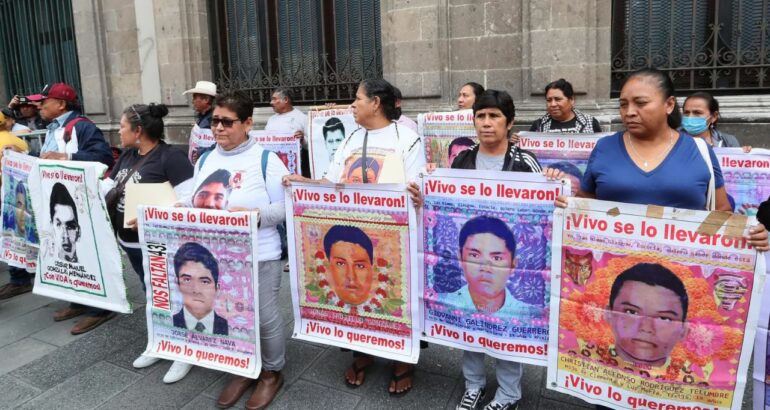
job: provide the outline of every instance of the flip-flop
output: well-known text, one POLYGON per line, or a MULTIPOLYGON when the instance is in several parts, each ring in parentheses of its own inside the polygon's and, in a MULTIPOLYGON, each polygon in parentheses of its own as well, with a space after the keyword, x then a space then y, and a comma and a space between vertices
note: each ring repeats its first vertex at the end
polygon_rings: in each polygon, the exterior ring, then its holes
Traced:
MULTIPOLYGON (((398 382, 404 379, 408 378, 412 378, 412 382, 414 381, 413 377, 414 375, 415 367, 414 365, 410 365, 409 369, 403 373, 399 375, 395 375, 395 366, 393 366, 393 370, 390 381, 395 386, 397 386, 398 382)), ((388 393, 392 396, 401 396, 409 392, 413 388, 413 384, 411 384, 410 387, 400 392, 396 391, 390 392, 388 393)))
POLYGON ((358 360, 356 357, 350 367, 353 371, 355 376, 355 380, 358 380, 360 375, 363 374, 364 377, 362 379, 361 384, 357 384, 349 382, 346 376, 345 378, 345 382, 348 388, 354 389, 359 387, 363 385, 365 381, 366 371, 374 362, 369 362, 367 365, 360 367, 357 364, 358 360))

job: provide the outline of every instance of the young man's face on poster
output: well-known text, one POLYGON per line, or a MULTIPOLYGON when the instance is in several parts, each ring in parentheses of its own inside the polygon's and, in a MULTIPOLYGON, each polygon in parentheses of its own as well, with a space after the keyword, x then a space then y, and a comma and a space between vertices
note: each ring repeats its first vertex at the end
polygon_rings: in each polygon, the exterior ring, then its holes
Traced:
POLYGON ((228 195, 227 188, 220 182, 211 182, 199 188, 193 199, 193 205, 195 208, 216 209, 225 209, 227 203, 228 195))
POLYGON ((371 260, 368 253, 361 245, 343 241, 338 241, 331 246, 329 257, 331 285, 338 297, 347 304, 356 305, 363 303, 369 298, 374 278, 374 273, 371 260))
POLYGON ((471 296, 477 295, 489 299, 499 296, 505 291, 505 286, 508 279, 515 267, 514 257, 508 249, 504 240, 491 233, 481 233, 468 236, 461 250, 461 258, 460 262, 471 296))
POLYGON ((55 248, 59 251, 59 258, 72 262, 77 262, 76 249, 76 244, 80 237, 80 228, 75 217, 74 209, 70 205, 55 204, 52 222, 54 233, 55 248))
POLYGON ((671 352, 677 343, 687 336, 687 326, 684 320, 684 311, 680 297, 672 290, 662 286, 652 285, 637 281, 627 281, 621 287, 616 298, 605 314, 605 318, 612 330, 615 340, 615 347, 619 356, 625 360, 652 366, 660 366, 665 364, 671 352))
POLYGON ((194 316, 198 319, 202 319, 213 310, 217 291, 217 285, 210 270, 201 263, 192 261, 187 261, 181 266, 178 274, 179 286, 185 308, 194 316))

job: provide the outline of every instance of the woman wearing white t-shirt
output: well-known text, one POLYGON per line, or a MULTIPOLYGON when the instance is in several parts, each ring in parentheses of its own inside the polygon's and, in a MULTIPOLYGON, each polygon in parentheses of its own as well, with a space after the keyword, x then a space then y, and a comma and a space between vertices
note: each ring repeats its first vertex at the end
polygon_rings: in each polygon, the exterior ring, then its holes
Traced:
POLYGON ((279 310, 278 296, 282 271, 280 238, 276 226, 285 220, 283 177, 289 171, 275 153, 262 154, 265 150, 248 136, 252 123, 253 103, 248 97, 238 93, 218 96, 215 100, 211 123, 216 143, 212 149, 202 154, 195 167, 192 197, 187 199, 185 205, 198 208, 225 209, 232 211, 259 211, 259 253, 253 256, 258 262, 260 340, 262 363, 262 370, 257 380, 234 375, 221 393, 217 404, 221 409, 234 405, 248 388, 256 382, 256 389, 246 404, 247 409, 265 408, 272 400, 284 382, 281 372, 285 362, 285 342, 282 317, 279 310))
MULTIPOLYGON (((400 111, 396 106, 396 90, 389 82, 379 79, 371 79, 362 81, 358 88, 355 100, 351 106, 356 121, 361 127, 353 132, 340 144, 326 173, 321 180, 313 180, 297 175, 288 175, 283 179, 287 185, 294 181, 324 183, 378 183, 387 168, 386 164, 402 164, 405 182, 414 181, 418 173, 425 165, 425 158, 420 138, 414 131, 395 122, 400 117, 400 111)), ((403 394, 411 390, 414 366, 410 364, 394 361, 391 378, 388 389, 391 394, 403 394)), ((374 362, 373 356, 355 352, 355 360, 345 372, 346 383, 351 387, 358 387, 364 382, 365 372, 374 362)))

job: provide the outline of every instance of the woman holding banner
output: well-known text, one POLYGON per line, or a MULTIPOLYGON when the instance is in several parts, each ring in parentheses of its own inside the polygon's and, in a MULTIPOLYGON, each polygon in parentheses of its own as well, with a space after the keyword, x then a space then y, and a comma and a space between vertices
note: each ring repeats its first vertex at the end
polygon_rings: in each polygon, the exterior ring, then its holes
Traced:
POLYGON ((574 108, 575 101, 574 92, 572 85, 564 79, 559 79, 548 84, 544 89, 545 95, 547 112, 544 116, 533 122, 529 131, 536 132, 571 133, 597 133, 603 131, 597 119, 574 108))
MULTIPOLYGON (((297 175, 286 175, 283 182, 288 185, 293 181, 301 182, 328 183, 377 183, 387 178, 394 182, 394 175, 403 175, 404 182, 414 180, 419 172, 425 165, 425 158, 419 136, 409 128, 399 126, 396 121, 400 115, 400 111, 396 106, 397 93, 395 87, 386 81, 379 79, 372 79, 361 82, 357 91, 355 100, 352 107, 356 122, 362 127, 349 135, 342 143, 337 151, 324 177, 320 180, 313 180, 297 175), (394 164, 401 164, 401 169, 395 170, 386 168, 394 164)), ((391 394, 403 394, 411 390, 414 366, 408 363, 394 362, 392 368, 392 375, 388 389, 391 394)), ((372 356, 355 352, 353 364, 345 371, 345 382, 352 388, 360 386, 365 380, 365 372, 375 362, 372 356)))
POLYGON ((254 257, 258 261, 259 303, 259 328, 262 364, 262 371, 256 381, 242 376, 233 376, 220 394, 217 404, 219 408, 227 408, 235 404, 249 387, 256 384, 256 388, 246 404, 246 409, 260 409, 266 407, 273 399, 283 384, 282 370, 285 363, 285 340, 283 332, 283 320, 279 310, 278 296, 282 271, 281 258, 281 240, 276 226, 285 220, 284 191, 281 178, 290 173, 277 155, 262 148, 248 133, 252 127, 253 102, 243 94, 235 93, 218 96, 215 100, 211 123, 216 142, 215 148, 202 155, 195 166, 193 182, 194 191, 192 197, 186 198, 185 205, 199 208, 224 209, 235 212, 259 212, 258 254, 254 257))
MULTIPOLYGON (((719 102, 710 94, 706 92, 697 92, 687 97, 683 104, 683 110, 684 116, 682 120, 682 129, 691 135, 695 137, 703 138, 707 143, 713 147, 742 147, 736 137, 730 134, 720 132, 717 128, 717 123, 719 119, 719 102)), ((743 146, 743 150, 747 153, 751 151, 751 146, 743 146)))
MULTIPOLYGON (((125 187, 127 183, 161 183, 168 182, 173 186, 177 197, 183 197, 189 194, 192 184, 193 168, 184 152, 164 142, 164 118, 168 113, 168 108, 163 104, 137 104, 126 107, 120 120, 119 137, 124 151, 111 171, 110 180, 114 182, 113 195, 118 195, 114 211, 110 214, 115 216, 112 223, 121 247, 125 252, 133 269, 138 274, 145 290, 143 260, 135 218, 124 224, 125 210, 125 187)), ((142 355, 133 362, 134 368, 145 368, 155 363, 161 359, 142 355)), ((163 381, 174 382, 174 372, 170 370, 163 381)))
MULTIPOLYGON (((720 166, 711 147, 677 131, 681 123, 681 114, 675 98, 673 81, 664 73, 655 69, 644 69, 631 74, 623 85, 620 96, 620 114, 625 130, 599 140, 592 152, 577 197, 640 204, 645 204, 699 210, 730 210, 720 166)), ((760 224, 750 229, 748 242, 759 251, 768 251, 768 231, 760 224)), ((568 198, 558 197, 555 206, 566 207, 568 198)))

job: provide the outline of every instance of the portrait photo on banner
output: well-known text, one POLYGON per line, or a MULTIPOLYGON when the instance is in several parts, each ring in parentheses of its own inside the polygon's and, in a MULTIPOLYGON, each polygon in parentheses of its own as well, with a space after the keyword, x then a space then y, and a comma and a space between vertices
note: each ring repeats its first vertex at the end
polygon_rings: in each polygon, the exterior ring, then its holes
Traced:
POLYGON ((149 279, 147 289, 148 353, 163 358, 182 361, 249 377, 258 375, 260 365, 257 299, 257 267, 253 259, 256 254, 257 226, 256 215, 201 209, 143 207, 139 218, 140 237, 147 275, 149 279))
MULTIPOLYGON (((732 391, 735 387, 753 283, 753 272, 721 267, 706 267, 697 263, 689 263, 658 255, 636 256, 577 246, 565 246, 562 250, 562 295, 559 324, 559 353, 614 369, 620 374, 634 376, 641 380, 651 380, 657 383, 732 391)), ((621 387, 634 391, 634 384, 629 384, 621 387)), ((598 373, 590 375, 592 379, 603 379, 598 373)), ((663 394, 664 389, 658 389, 656 396, 663 394)))
POLYGON ((300 282, 304 287, 304 294, 300 294, 300 306, 303 318, 320 320, 335 324, 350 326, 354 323, 361 330, 376 331, 399 336, 410 335, 411 320, 409 301, 409 259, 403 256, 408 254, 409 233, 406 226, 392 225, 379 225, 356 221, 329 220, 306 218, 300 218, 295 221, 298 255, 300 282))
POLYGON ((549 292, 551 217, 548 207, 521 203, 487 203, 469 200, 450 200, 438 198, 426 200, 426 210, 423 215, 424 224, 425 276, 424 295, 427 319, 464 330, 482 332, 502 338, 547 342, 549 292))
POLYGON ((450 168, 453 161, 459 153, 472 147, 477 142, 476 133, 473 121, 473 110, 462 110, 454 112, 443 112, 427 113, 418 115, 418 132, 423 140, 427 163, 434 163, 438 168, 450 168))
POLYGON ((770 150, 753 148, 750 153, 744 153, 741 148, 714 148, 715 153, 720 163, 727 193, 728 199, 735 213, 750 216, 755 216, 761 203, 770 197, 770 150))
POLYGON ((354 118, 350 108, 336 109, 330 109, 318 110, 309 112, 310 122, 309 152, 311 163, 311 169, 313 177, 317 179, 323 177, 333 159, 336 152, 341 146, 344 140, 348 136, 359 127, 354 118))

